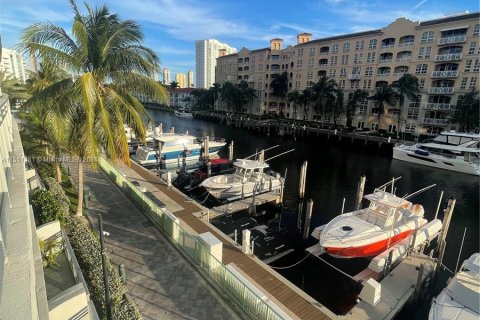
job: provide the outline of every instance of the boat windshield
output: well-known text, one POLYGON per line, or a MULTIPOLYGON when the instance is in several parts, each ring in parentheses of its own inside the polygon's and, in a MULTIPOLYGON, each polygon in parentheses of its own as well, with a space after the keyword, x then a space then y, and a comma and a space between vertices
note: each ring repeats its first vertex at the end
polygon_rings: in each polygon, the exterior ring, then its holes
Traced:
POLYGON ((382 215, 386 215, 385 216, 390 214, 393 208, 385 204, 380 203, 372 201, 370 204, 369 209, 370 209, 375 212, 382 215))
POLYGON ((186 138, 181 138, 181 139, 164 142, 166 143, 164 145, 168 147, 172 146, 183 145, 189 145, 194 144, 194 141, 192 139, 186 138))
POLYGON ((243 178, 244 177, 249 177, 252 171, 253 170, 237 167, 236 172, 235 170, 235 175, 239 176, 243 178))

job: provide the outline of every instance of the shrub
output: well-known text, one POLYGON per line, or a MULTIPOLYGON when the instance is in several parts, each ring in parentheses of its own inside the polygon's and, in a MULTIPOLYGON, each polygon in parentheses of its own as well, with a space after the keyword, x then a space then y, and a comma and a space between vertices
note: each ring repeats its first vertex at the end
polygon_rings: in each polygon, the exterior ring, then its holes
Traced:
POLYGON ((37 220, 40 225, 53 221, 58 220, 61 222, 63 222, 69 211, 69 207, 64 205, 53 193, 47 190, 37 189, 32 192, 31 197, 31 202, 33 209, 34 214, 37 220))
POLYGON ((56 196, 59 201, 66 207, 69 208, 70 204, 70 200, 66 194, 62 187, 54 178, 48 177, 43 180, 47 189, 55 196, 56 196))
POLYGON ((34 163, 34 166, 41 178, 44 180, 49 177, 55 177, 55 169, 52 163, 39 161, 34 163))
MULTIPOLYGON (((102 267, 100 245, 99 240, 89 227, 83 222, 82 218, 74 216, 69 216, 66 221, 66 225, 69 232, 69 238, 73 249, 87 283, 91 296, 91 298, 95 305, 97 310, 101 310, 104 315, 105 307, 104 303, 105 299, 104 292, 103 271, 102 267)), ((112 315, 114 319, 143 319, 135 304, 126 299, 125 294, 126 289, 121 282, 117 271, 112 265, 107 255, 106 263, 109 280, 109 287, 112 304, 112 315)))

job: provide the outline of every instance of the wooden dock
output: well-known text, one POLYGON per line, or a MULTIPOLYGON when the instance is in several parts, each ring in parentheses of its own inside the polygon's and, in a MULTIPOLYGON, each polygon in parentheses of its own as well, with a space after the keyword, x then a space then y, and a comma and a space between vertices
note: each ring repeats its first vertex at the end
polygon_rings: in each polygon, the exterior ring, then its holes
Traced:
MULTIPOLYGON (((213 226, 204 219, 200 219, 197 215, 205 215, 207 209, 194 202, 174 188, 169 187, 153 173, 132 162, 131 167, 119 165, 122 173, 131 181, 137 181, 142 187, 146 187, 150 193, 159 199, 180 221, 180 225, 186 229, 198 234, 209 232, 223 243, 222 261, 224 265, 234 264, 251 283, 292 319, 319 320, 336 318, 335 314, 319 303, 260 260, 255 257, 242 252, 240 246, 213 226)), ((258 196, 258 201, 275 201, 275 197, 272 193, 258 196)), ((244 198, 243 207, 248 206, 252 201, 244 198)), ((238 209, 242 206, 238 203, 238 209)))
POLYGON ((219 206, 213 208, 209 210, 207 215, 203 214, 201 217, 211 219, 219 217, 241 211, 248 209, 253 204, 255 207, 264 204, 269 203, 273 203, 278 204, 280 201, 281 195, 278 191, 273 191, 256 195, 254 198, 250 197, 242 199, 219 206))

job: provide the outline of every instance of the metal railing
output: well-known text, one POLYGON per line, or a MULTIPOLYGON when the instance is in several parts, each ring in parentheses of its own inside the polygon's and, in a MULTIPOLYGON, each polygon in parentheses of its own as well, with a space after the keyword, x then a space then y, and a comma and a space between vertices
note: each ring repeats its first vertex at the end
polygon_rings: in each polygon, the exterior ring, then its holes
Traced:
POLYGON ((466 41, 466 35, 460 35, 456 36, 453 36, 440 38, 438 42, 438 45, 452 44, 457 43, 462 43, 466 41))
POLYGON ((434 61, 437 62, 444 62, 453 61, 457 61, 462 59, 462 53, 451 53, 449 54, 445 54, 437 55, 434 57, 434 61))
POLYGON ((357 80, 361 78, 361 75, 359 74, 350 74, 346 77, 350 80, 357 80))
POLYGON ((279 314, 263 299, 254 292, 246 285, 221 262, 217 260, 199 240, 196 235, 193 235, 186 231, 175 221, 170 217, 173 215, 166 210, 159 207, 149 198, 144 194, 104 158, 100 157, 98 161, 100 166, 114 181, 119 186, 136 202, 140 205, 146 214, 154 221, 162 233, 168 236, 172 242, 191 258, 196 265, 206 272, 210 278, 214 281, 249 315, 256 319, 275 320, 285 319, 279 314))
POLYGON ((454 87, 431 87, 428 89, 428 93, 431 94, 453 94, 454 92, 454 87))
POLYGON ((447 70, 443 71, 433 71, 432 74, 432 78, 446 78, 457 77, 458 73, 458 70, 447 70))
POLYGON ((453 109, 453 105, 452 104, 440 103, 426 103, 425 105, 425 109, 428 110, 438 110, 449 111, 453 109))
POLYGON ((423 118, 422 122, 423 124, 438 125, 443 126, 448 124, 448 120, 446 119, 441 119, 427 118, 423 118))
POLYGON ((72 273, 76 281, 76 283, 82 283, 83 286, 85 290, 85 292, 88 298, 90 298, 90 293, 86 282, 83 276, 82 272, 70 243, 68 237, 64 232, 65 231, 61 230, 61 236, 63 240, 63 244, 65 252, 66 255, 70 265, 72 273))

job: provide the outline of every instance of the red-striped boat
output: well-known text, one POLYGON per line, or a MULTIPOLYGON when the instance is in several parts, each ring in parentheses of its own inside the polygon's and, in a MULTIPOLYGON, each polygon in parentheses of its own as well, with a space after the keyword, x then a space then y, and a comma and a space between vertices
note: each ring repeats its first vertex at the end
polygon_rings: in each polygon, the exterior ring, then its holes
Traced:
POLYGON ((320 244, 328 254, 340 258, 347 258, 370 257, 378 255, 401 240, 409 236, 412 232, 426 224, 427 220, 423 218, 424 210, 422 206, 418 204, 413 205, 410 201, 406 200, 384 190, 377 190, 372 194, 366 195, 365 198, 371 202, 367 208, 343 214, 336 217, 326 225, 321 234, 320 239, 320 244))

